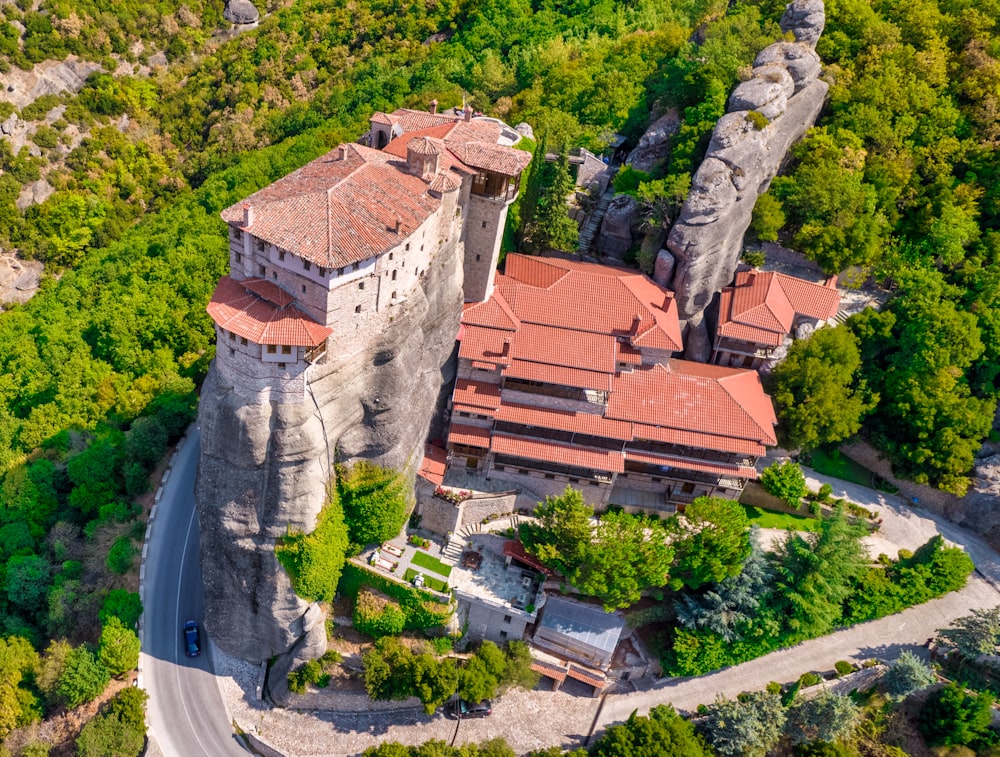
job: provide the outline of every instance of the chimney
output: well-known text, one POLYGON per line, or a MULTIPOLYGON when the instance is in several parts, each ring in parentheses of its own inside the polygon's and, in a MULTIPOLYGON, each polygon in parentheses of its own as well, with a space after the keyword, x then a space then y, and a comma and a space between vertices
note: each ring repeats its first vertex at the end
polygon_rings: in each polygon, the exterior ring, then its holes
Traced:
POLYGON ((642 315, 636 314, 633 318, 630 334, 633 336, 636 336, 642 321, 642 315))
POLYGON ((341 160, 346 160, 347 154, 348 149, 346 144, 341 143, 338 148, 338 158, 341 160))
POLYGON ((395 224, 395 232, 398 236, 401 233, 402 221, 401 217, 397 216, 395 224))
POLYGON ((432 114, 436 114, 438 106, 438 99, 431 99, 429 106, 429 112, 432 114))
POLYGON ((471 104, 465 106, 464 113, 464 121, 471 122, 474 111, 471 104))
POLYGON ((508 357, 510 350, 510 339, 504 339, 501 354, 502 357, 508 357))
POLYGON ((244 203, 243 208, 243 213, 244 217, 243 221, 243 225, 246 229, 252 226, 254 221, 254 212, 252 206, 248 203, 244 203))

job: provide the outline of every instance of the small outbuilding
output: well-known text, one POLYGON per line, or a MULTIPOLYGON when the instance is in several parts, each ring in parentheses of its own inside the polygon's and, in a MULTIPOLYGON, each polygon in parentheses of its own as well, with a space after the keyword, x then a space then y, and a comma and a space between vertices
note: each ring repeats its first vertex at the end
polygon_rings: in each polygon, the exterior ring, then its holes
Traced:
POLYGON ((568 660, 576 661, 591 667, 606 671, 610 665, 616 648, 625 626, 624 617, 620 612, 609 613, 599 607, 551 595, 546 602, 534 633, 533 642, 535 646, 568 660))

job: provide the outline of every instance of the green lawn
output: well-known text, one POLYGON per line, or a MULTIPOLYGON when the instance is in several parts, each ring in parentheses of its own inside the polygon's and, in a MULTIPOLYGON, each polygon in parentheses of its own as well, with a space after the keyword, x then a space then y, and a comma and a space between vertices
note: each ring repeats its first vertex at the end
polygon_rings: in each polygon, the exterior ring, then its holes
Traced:
MULTIPOLYGON (((447 593, 449 589, 446 583, 435 578, 423 572, 425 586, 443 593, 447 593)), ((416 576, 418 572, 412 568, 407 568, 404 576, 404 580, 412 583, 412 579, 416 576)))
POLYGON ((744 505, 747 516, 752 523, 762 528, 791 529, 802 531, 815 531, 818 526, 817 520, 811 517, 790 514, 758 508, 750 505, 744 505))
POLYGON ((443 563, 436 558, 417 549, 410 563, 416 565, 445 577, 449 577, 451 572, 451 567, 443 563))
POLYGON ((842 454, 837 449, 827 452, 817 448, 810 453, 811 461, 810 466, 819 473, 837 478, 867 487, 873 487, 889 493, 897 493, 898 489, 882 479, 866 468, 842 454))

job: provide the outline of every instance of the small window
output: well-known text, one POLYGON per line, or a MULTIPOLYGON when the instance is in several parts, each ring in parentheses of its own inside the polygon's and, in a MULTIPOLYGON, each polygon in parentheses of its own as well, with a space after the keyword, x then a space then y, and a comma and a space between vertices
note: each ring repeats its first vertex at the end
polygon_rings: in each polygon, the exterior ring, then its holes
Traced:
POLYGON ((506 631, 501 630, 499 634, 502 639, 507 639, 508 635, 507 631, 506 631))
POLYGON ((360 290, 364 290, 365 286, 365 284, 362 280, 362 282, 359 282, 358 289, 360 290))
POLYGON ((243 337, 241 337, 240 341, 242 345, 246 345, 249 343, 248 342, 247 338, 243 337))
POLYGON ((281 361, 278 365, 279 369, 285 369, 286 367, 286 363, 282 362, 281 361))
POLYGON ((405 245, 405 251, 409 251, 410 247, 410 243, 407 242, 405 245))
POLYGON ((394 257, 394 253, 392 252, 390 252, 388 258, 391 262, 392 261, 394 257))
POLYGON ((424 246, 422 243, 420 249, 422 251, 424 250, 424 246))
POLYGON ((234 348, 230 348, 230 353, 231 357, 234 357, 236 355, 236 351, 234 348))
POLYGON ((393 291, 391 297, 393 300, 397 299, 397 292, 395 291, 393 291))
POLYGON ((273 280, 277 280, 277 272, 278 271, 274 270, 272 272, 272 278, 273 280))
POLYGON ((361 313, 362 309, 362 307, 360 304, 355 307, 355 313, 361 313))
POLYGON ((281 350, 282 354, 291 354, 292 349, 290 345, 282 345, 281 350))
POLYGON ((693 493, 695 488, 693 483, 684 483, 681 488, 681 492, 685 494, 689 494, 693 493))
POLYGON ((353 272, 354 271, 358 271, 360 267, 360 263, 359 262, 355 262, 352 267, 353 272))
POLYGON ((482 228, 487 228, 488 222, 484 220, 483 222, 482 220, 482 228))
POLYGON ((237 264, 241 264, 242 262, 242 254, 240 253, 236 253, 236 256, 235 254, 237 264))
POLYGON ((476 254, 476 258, 475 258, 478 263, 481 259, 481 254, 476 254))
POLYGON ((344 272, 344 267, 343 269, 342 267, 337 269, 337 276, 343 276, 344 272))
POLYGON ((546 479, 553 480, 555 479, 555 475, 550 473, 545 473, 544 476, 546 479))
POLYGON ((457 414, 461 417, 465 417, 466 418, 471 417, 470 413, 463 411, 461 411, 457 414))
POLYGON ((311 268, 311 262, 306 260, 303 260, 303 269, 308 272, 311 268))
POLYGON ((229 332, 229 339, 231 340, 235 340, 236 338, 236 334, 233 332, 229 332))
POLYGON ((266 350, 268 354, 275 354, 276 352, 276 345, 275 345, 270 344, 266 346, 266 350))
POLYGON ((258 270, 260 275, 262 276, 266 276, 266 267, 263 265, 259 265, 258 270))
POLYGON ((301 290, 303 294, 306 294, 307 290, 307 289, 306 285, 302 285, 301 290))
POLYGON ((324 267, 320 267, 319 270, 319 276, 321 277, 325 277, 328 270, 324 267))
POLYGON ((391 279, 392 281, 396 281, 397 277, 397 271, 395 270, 393 270, 391 275, 391 279))
POLYGON ((503 623, 507 624, 511 623, 512 619, 512 616, 508 615, 504 615, 503 622, 503 623))
POLYGON ((282 250, 279 250, 278 255, 279 262, 280 261, 284 261, 286 253, 282 250))

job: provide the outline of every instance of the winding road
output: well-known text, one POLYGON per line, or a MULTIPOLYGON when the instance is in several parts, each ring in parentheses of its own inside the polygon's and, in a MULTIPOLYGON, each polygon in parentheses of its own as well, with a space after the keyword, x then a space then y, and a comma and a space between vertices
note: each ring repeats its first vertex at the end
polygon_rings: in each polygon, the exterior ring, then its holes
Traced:
POLYGON ((142 596, 144 606, 142 651, 140 660, 141 684, 149 694, 148 719, 150 739, 166 757, 246 757, 247 753, 235 739, 229 715, 212 670, 210 646, 202 632, 202 656, 188 659, 183 650, 181 628, 184 621, 190 619, 201 620, 203 595, 199 551, 199 528, 194 502, 194 486, 200 449, 198 430, 193 427, 179 447, 171 469, 164 483, 148 540, 142 596))

